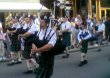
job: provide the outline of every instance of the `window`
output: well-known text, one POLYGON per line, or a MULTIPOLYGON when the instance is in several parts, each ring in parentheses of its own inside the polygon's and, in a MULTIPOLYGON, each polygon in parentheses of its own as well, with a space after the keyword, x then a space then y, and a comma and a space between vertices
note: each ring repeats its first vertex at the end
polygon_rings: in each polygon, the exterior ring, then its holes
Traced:
POLYGON ((101 0, 101 6, 104 7, 110 7, 110 0, 101 0))

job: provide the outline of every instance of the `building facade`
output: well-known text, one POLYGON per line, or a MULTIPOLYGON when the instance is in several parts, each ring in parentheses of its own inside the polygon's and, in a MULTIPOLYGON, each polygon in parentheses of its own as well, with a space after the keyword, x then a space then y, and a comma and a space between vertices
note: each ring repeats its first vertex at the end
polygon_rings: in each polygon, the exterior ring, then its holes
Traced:
POLYGON ((0 0, 0 2, 40 2, 40 0, 0 0))
POLYGON ((110 16, 110 0, 70 0, 73 1, 74 5, 71 7, 76 7, 72 10, 76 11, 72 13, 76 14, 75 15, 79 13, 78 11, 79 9, 82 14, 86 13, 86 12, 90 14, 91 18, 92 17, 95 15, 97 19, 97 20, 103 18, 101 17, 105 17, 105 18, 109 16, 110 16))
MULTIPOLYGON (((110 16, 110 0, 40 0, 41 2, 42 3, 46 6, 51 9, 53 6, 54 5, 52 5, 54 1, 61 1, 59 2, 64 1, 69 1, 70 4, 72 4, 71 6, 70 13, 71 18, 72 17, 78 15, 76 14, 88 15, 88 13, 91 17, 96 16, 97 20, 103 17, 107 18, 105 17, 110 16)), ((60 16, 59 17, 66 15, 65 10, 65 8, 62 8, 58 6, 56 6, 55 13, 56 11, 56 16, 60 16)))

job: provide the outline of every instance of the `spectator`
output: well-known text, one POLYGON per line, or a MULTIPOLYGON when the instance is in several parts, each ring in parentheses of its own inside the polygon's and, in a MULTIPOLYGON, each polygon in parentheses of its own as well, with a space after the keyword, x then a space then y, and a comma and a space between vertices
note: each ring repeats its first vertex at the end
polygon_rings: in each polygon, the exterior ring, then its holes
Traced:
POLYGON ((108 17, 105 23, 105 34, 106 40, 110 42, 110 18, 108 17))
MULTIPOLYGON (((63 23, 61 24, 61 28, 63 40, 63 43, 67 46, 67 50, 68 48, 71 44, 71 32, 70 34, 71 30, 70 32, 71 27, 71 23, 68 21, 68 17, 64 17, 63 19, 63 23)), ((68 50, 67 52, 66 50, 66 55, 62 57, 64 58, 68 58, 69 56, 68 50)))
POLYGON ((99 20, 98 25, 98 26, 97 30, 95 34, 98 36, 98 44, 99 46, 98 51, 101 51, 101 47, 103 39, 105 36, 105 24, 101 21, 103 20, 99 20))
POLYGON ((0 58, 1 56, 0 60, 2 61, 5 60, 5 56, 4 58, 5 54, 4 46, 3 42, 4 38, 2 28, 2 24, 0 20, 0 58))

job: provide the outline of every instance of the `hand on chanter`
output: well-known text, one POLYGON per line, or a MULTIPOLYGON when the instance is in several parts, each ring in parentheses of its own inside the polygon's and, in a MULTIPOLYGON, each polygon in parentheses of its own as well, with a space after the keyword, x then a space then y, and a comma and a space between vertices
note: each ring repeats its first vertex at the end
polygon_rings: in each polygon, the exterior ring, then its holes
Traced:
POLYGON ((36 48, 35 44, 32 44, 31 54, 34 54, 38 52, 39 51, 37 47, 36 48))

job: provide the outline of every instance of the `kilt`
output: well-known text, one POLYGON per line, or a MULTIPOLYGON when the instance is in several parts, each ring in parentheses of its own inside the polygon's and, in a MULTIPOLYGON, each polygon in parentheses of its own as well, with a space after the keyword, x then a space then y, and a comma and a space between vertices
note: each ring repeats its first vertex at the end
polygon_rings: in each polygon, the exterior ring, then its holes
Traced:
POLYGON ((32 46, 30 45, 25 44, 24 46, 23 57, 27 59, 28 59, 32 58, 30 56, 32 46))
POLYGON ((66 32, 64 33, 63 34, 63 44, 67 45, 65 46, 70 46, 71 44, 71 33, 70 32, 66 32))
POLYGON ((21 47, 21 43, 19 39, 18 41, 18 36, 16 35, 12 35, 11 40, 11 44, 10 49, 12 52, 16 52, 20 51, 21 47))
POLYGON ((40 57, 39 55, 40 62, 39 60, 39 67, 36 71, 36 78, 50 78, 50 77, 53 73, 54 60, 54 56, 46 55, 42 55, 42 53, 40 57))
POLYGON ((84 42, 83 40, 81 46, 82 46, 80 50, 81 50, 82 53, 87 53, 88 47, 88 40, 84 40, 84 42))

